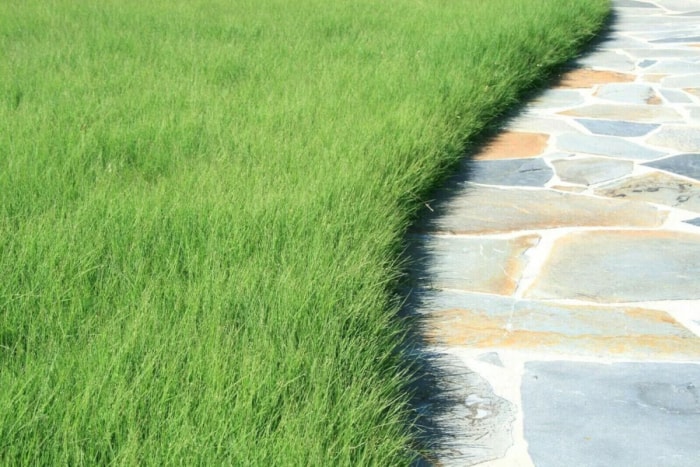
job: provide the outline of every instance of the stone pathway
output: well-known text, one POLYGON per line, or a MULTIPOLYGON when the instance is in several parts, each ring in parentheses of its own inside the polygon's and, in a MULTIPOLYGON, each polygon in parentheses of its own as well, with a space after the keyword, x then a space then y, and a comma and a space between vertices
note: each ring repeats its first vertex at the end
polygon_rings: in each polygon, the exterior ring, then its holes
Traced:
POLYGON ((416 274, 429 349, 447 375, 442 387, 449 400, 441 412, 428 394, 422 407, 450 431, 438 462, 445 465, 539 466, 700 466, 700 0, 613 0, 615 18, 608 38, 577 63, 581 66, 562 77, 560 84, 537 97, 468 166, 468 172, 414 236, 416 255, 424 264, 416 274))

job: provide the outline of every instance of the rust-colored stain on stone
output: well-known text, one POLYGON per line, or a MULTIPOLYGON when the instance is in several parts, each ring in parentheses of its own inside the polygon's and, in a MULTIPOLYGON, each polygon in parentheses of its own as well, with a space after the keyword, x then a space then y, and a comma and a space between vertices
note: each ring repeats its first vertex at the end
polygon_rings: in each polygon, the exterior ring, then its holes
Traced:
POLYGON ((560 79, 557 88, 589 88, 596 85, 623 82, 631 82, 635 80, 635 75, 608 71, 599 71, 587 69, 577 69, 564 74, 560 79))
POLYGON ((540 239, 539 235, 525 235, 512 240, 509 243, 513 253, 503 267, 503 275, 493 281, 490 290, 484 290, 484 292, 509 296, 513 294, 516 289, 526 263, 522 259, 524 252, 531 248, 539 243, 540 239))
POLYGON ((525 310, 518 310, 511 329, 507 316, 488 316, 484 312, 461 309, 452 309, 436 312, 427 323, 426 338, 432 343, 440 345, 490 349, 503 348, 522 350, 540 350, 555 351, 563 354, 590 355, 607 355, 618 357, 646 355, 658 358, 681 357, 696 359, 700 357, 700 340, 662 311, 634 308, 601 309, 596 314, 583 307, 572 306, 568 308, 576 318, 571 319, 569 315, 545 315, 538 318, 526 315, 532 312, 525 310), (657 324, 663 328, 659 333, 643 332, 638 329, 629 331, 625 328, 611 329, 605 327, 605 313, 616 315, 620 318, 649 327, 657 324), (583 313, 577 314, 578 307, 583 313))
POLYGON ((662 101, 660 97, 655 93, 646 99, 646 103, 650 105, 658 105, 662 104, 662 101))
POLYGON ((540 155, 545 149, 549 139, 549 135, 541 133, 534 133, 507 131, 502 133, 484 147, 475 157, 478 160, 495 160, 504 159, 531 158, 540 155))

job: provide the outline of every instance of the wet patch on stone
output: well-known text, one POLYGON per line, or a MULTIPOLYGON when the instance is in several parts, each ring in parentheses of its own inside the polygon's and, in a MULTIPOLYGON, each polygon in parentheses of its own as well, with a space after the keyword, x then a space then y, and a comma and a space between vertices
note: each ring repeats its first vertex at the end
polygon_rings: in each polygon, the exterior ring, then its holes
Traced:
POLYGON ((549 139, 549 135, 541 133, 532 133, 507 131, 502 133, 486 145, 474 158, 478 160, 491 160, 535 157, 541 154, 546 147, 549 139))
POLYGON ((664 123, 683 122, 683 119, 675 110, 659 106, 637 105, 621 105, 594 104, 561 112, 558 114, 568 116, 597 118, 601 119, 622 120, 637 122, 652 123, 664 123))
POLYGON ((525 296, 535 299, 577 299, 598 302, 627 302, 690 299, 700 298, 700 241, 700 235, 673 232, 651 231, 591 231, 572 233, 557 241, 539 277, 525 296))
POLYGON ((631 82, 635 80, 635 76, 632 74, 621 73, 609 71, 600 71, 582 68, 568 72, 562 76, 557 86, 560 88, 589 88, 596 85, 609 83, 622 82, 631 82))
POLYGON ((509 295, 514 292, 526 264, 522 254, 539 242, 539 235, 528 235, 512 239, 499 239, 471 237, 427 237, 424 243, 424 249, 428 252, 430 260, 425 272, 430 286, 436 288, 458 289, 479 292, 509 295))
POLYGON ((664 173, 657 172, 626 179, 603 186, 595 190, 596 194, 613 198, 621 198, 651 202, 696 212, 700 212, 700 183, 678 178, 664 173))
POLYGON ((666 158, 661 160, 650 162, 643 164, 647 166, 652 167, 694 179, 700 180, 700 153, 696 154, 683 154, 666 158))
POLYGON ((517 189, 502 190, 497 188, 478 186, 468 186, 465 194, 456 197, 438 213, 439 217, 434 223, 437 231, 456 233, 492 233, 565 227, 592 226, 604 226, 659 227, 668 215, 649 204, 626 200, 610 199, 603 199, 542 189, 521 190, 517 189))
POLYGON ((665 155, 665 153, 655 150, 630 142, 625 139, 615 137, 586 135, 578 133, 566 133, 558 136, 556 142, 557 147, 561 150, 579 153, 602 155, 613 157, 621 157, 625 158, 647 160, 656 159, 665 155))
POLYGON ((553 161, 557 174, 562 181, 587 185, 593 185, 628 175, 632 173, 634 165, 631 161, 623 161, 597 157, 591 157, 589 158, 576 158, 553 161))
POLYGON ((619 363, 611 365, 575 362, 528 362, 525 367, 522 386, 522 401, 524 416, 524 431, 533 463, 539 467, 570 465, 694 466, 700 458, 700 445, 697 441, 697 430, 700 425, 700 400, 697 395, 700 384, 700 365, 664 363, 619 363))
POLYGON ((666 125, 657 132, 646 140, 647 143, 663 147, 674 149, 678 151, 691 152, 696 152, 700 153, 700 127, 696 127, 675 125, 666 125))
POLYGON ((543 186, 550 180, 553 175, 553 170, 540 158, 534 159, 523 159, 479 161, 473 162, 470 166, 470 171, 469 180, 474 183, 510 186, 543 186))
POLYGON ((590 131, 595 134, 611 136, 632 137, 642 136, 647 134, 661 125, 655 124, 638 123, 613 120, 585 119, 575 119, 590 131))
POLYGON ((682 360, 697 360, 700 356, 700 339, 665 312, 632 306, 609 307, 554 304, 545 302, 472 294, 460 294, 444 291, 435 302, 428 318, 429 330, 425 335, 431 342, 440 345, 485 349, 515 349, 554 353, 559 355, 631 359, 644 358, 682 360))

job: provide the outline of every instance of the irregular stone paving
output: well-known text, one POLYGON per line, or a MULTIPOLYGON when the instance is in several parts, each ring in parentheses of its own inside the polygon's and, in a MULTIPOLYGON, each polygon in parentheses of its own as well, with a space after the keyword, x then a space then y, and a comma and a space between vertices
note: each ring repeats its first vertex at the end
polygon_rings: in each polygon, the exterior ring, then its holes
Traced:
POLYGON ((423 408, 448 430, 437 463, 443 465, 545 466, 700 466, 700 105, 700 0, 613 0, 615 15, 609 35, 553 88, 541 94, 468 164, 467 172, 413 236, 415 254, 422 266, 414 272, 430 352, 445 372, 444 385, 452 396, 439 414, 432 394, 425 395, 423 408))

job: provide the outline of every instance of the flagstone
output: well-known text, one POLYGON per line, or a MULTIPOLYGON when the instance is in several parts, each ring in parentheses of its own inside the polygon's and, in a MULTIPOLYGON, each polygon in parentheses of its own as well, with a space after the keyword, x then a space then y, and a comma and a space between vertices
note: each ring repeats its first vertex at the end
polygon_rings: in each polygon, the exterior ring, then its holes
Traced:
POLYGON ((560 115, 606 119, 633 121, 637 122, 660 123, 683 122, 683 119, 675 110, 661 106, 639 105, 594 104, 559 112, 560 115))
POLYGON ((595 52, 576 61, 577 65, 584 67, 588 67, 600 69, 606 69, 619 72, 633 71, 635 67, 633 62, 626 56, 617 52, 608 50, 602 50, 604 51, 595 52))
POLYGON ((562 356, 604 357, 618 359, 641 359, 697 361, 700 357, 700 339, 663 311, 629 305, 609 307, 597 305, 568 305, 480 294, 439 291, 430 300, 429 311, 426 317, 426 338, 432 343, 444 346, 468 347, 474 349, 493 349, 526 350, 556 354, 562 356))
POLYGON ((660 172, 656 172, 638 176, 632 177, 601 186, 595 190, 596 194, 613 198, 622 198, 656 203, 700 213, 700 183, 684 179, 660 172))
POLYGON ((693 42, 700 41, 700 36, 677 36, 679 37, 674 37, 661 39, 651 40, 650 43, 688 43, 693 42))
POLYGON ((511 295, 514 291, 525 264, 523 257, 524 252, 538 243, 540 238, 536 235, 526 235, 512 239, 500 239, 472 237, 438 237, 430 236, 426 238, 423 247, 429 258, 425 271, 431 287, 440 288, 468 290, 478 292, 511 295))
POLYGON ((666 87, 677 88, 692 88, 697 86, 700 81, 700 74, 692 74, 694 75, 670 76, 664 78, 661 82, 662 85, 666 87))
POLYGON ((694 127, 686 125, 666 125, 646 140, 647 143, 658 146, 667 147, 678 151, 695 152, 700 152, 700 127, 694 127))
POLYGON ((647 47, 643 47, 639 48, 626 48, 624 52, 636 58, 643 59, 691 58, 698 57, 700 53, 695 50, 682 49, 678 48, 666 48, 650 49, 647 47))
POLYGON ((640 123, 612 120, 588 119, 576 119, 577 122, 581 124, 593 133, 602 135, 630 137, 642 136, 659 127, 659 124, 654 124, 640 123))
POLYGON ((536 133, 507 131, 500 134, 475 155, 475 159, 480 160, 491 160, 535 157, 541 154, 545 149, 549 139, 549 135, 542 133, 536 133))
POLYGON ((541 94, 529 103, 530 107, 537 108, 552 108, 578 106, 586 101, 579 91, 566 89, 549 89, 541 94))
POLYGON ((554 173, 552 169, 540 158, 534 159, 511 159, 479 161, 472 162, 469 168, 470 170, 469 180, 474 183, 509 186, 544 186, 552 177, 554 173))
POLYGON ((686 109, 688 110, 689 116, 692 120, 699 121, 700 123, 700 107, 687 107, 686 109))
POLYGON ((623 84, 615 83, 601 86, 594 95, 602 99, 620 102, 639 104, 649 103, 656 95, 654 91, 650 86, 642 84, 623 84))
POLYGON ((494 389, 485 378, 465 366, 461 360, 448 354, 442 353, 430 357, 431 364, 440 374, 439 391, 434 385, 429 383, 417 388, 415 400, 419 413, 426 413, 430 415, 431 422, 429 426, 439 428, 449 427, 450 437, 442 436, 440 448, 436 453, 438 464, 472 465, 500 459, 513 444, 512 426, 516 418, 516 408, 513 403, 495 393, 494 389))
POLYGON ((592 70, 591 69, 579 68, 565 73, 560 79, 557 87, 562 88, 588 88, 597 85, 618 82, 631 82, 635 80, 635 75, 610 71, 592 70))
POLYGON ((645 8, 656 9, 659 8, 654 5, 647 2, 632 0, 618 0, 615 4, 616 7, 622 7, 645 8))
POLYGON ((587 185, 593 185, 628 175, 632 173, 634 166, 633 162, 629 161, 614 160, 600 157, 588 157, 586 158, 577 158, 558 160, 552 162, 558 175, 562 181, 587 185))
POLYGON ((462 195, 454 198, 444 207, 436 210, 437 219, 433 221, 433 228, 438 231, 456 233, 488 233, 584 226, 602 226, 658 227, 663 223, 668 213, 646 203, 617 199, 606 199, 542 189, 510 189, 506 190, 492 187, 467 185, 462 195))
POLYGON ((643 164, 644 165, 660 169, 680 175, 700 180, 700 154, 682 154, 656 161, 643 164))
POLYGON ((568 133, 557 136, 556 145, 561 150, 574 152, 625 158, 647 160, 655 159, 666 155, 666 153, 648 148, 628 141, 622 138, 606 136, 588 135, 577 133, 568 133))
POLYGON ((535 132, 540 133, 544 131, 550 135, 574 131, 574 128, 561 118, 550 118, 535 116, 525 113, 524 114, 516 118, 509 122, 508 127, 511 131, 522 132, 535 132))
POLYGON ((652 231, 584 231, 570 234, 557 241, 538 279, 526 293, 527 298, 538 299, 580 299, 589 301, 609 303, 685 299, 700 299, 700 236, 678 232, 652 231))
POLYGON ((681 91, 669 89, 661 89, 659 91, 666 100, 671 103, 691 103, 692 99, 686 94, 681 91))
POLYGON ((524 433, 532 463, 540 467, 557 467, 566 465, 595 466, 648 466, 687 467, 695 465, 700 457, 700 445, 697 441, 697 432, 700 425, 700 365, 667 363, 620 363, 610 364, 554 361, 550 362, 526 362, 522 383, 522 408, 524 416, 524 433))
POLYGON ((649 69, 650 72, 659 73, 677 74, 696 73, 700 72, 700 64, 686 61, 672 60, 665 61, 662 61, 657 63, 649 69))

